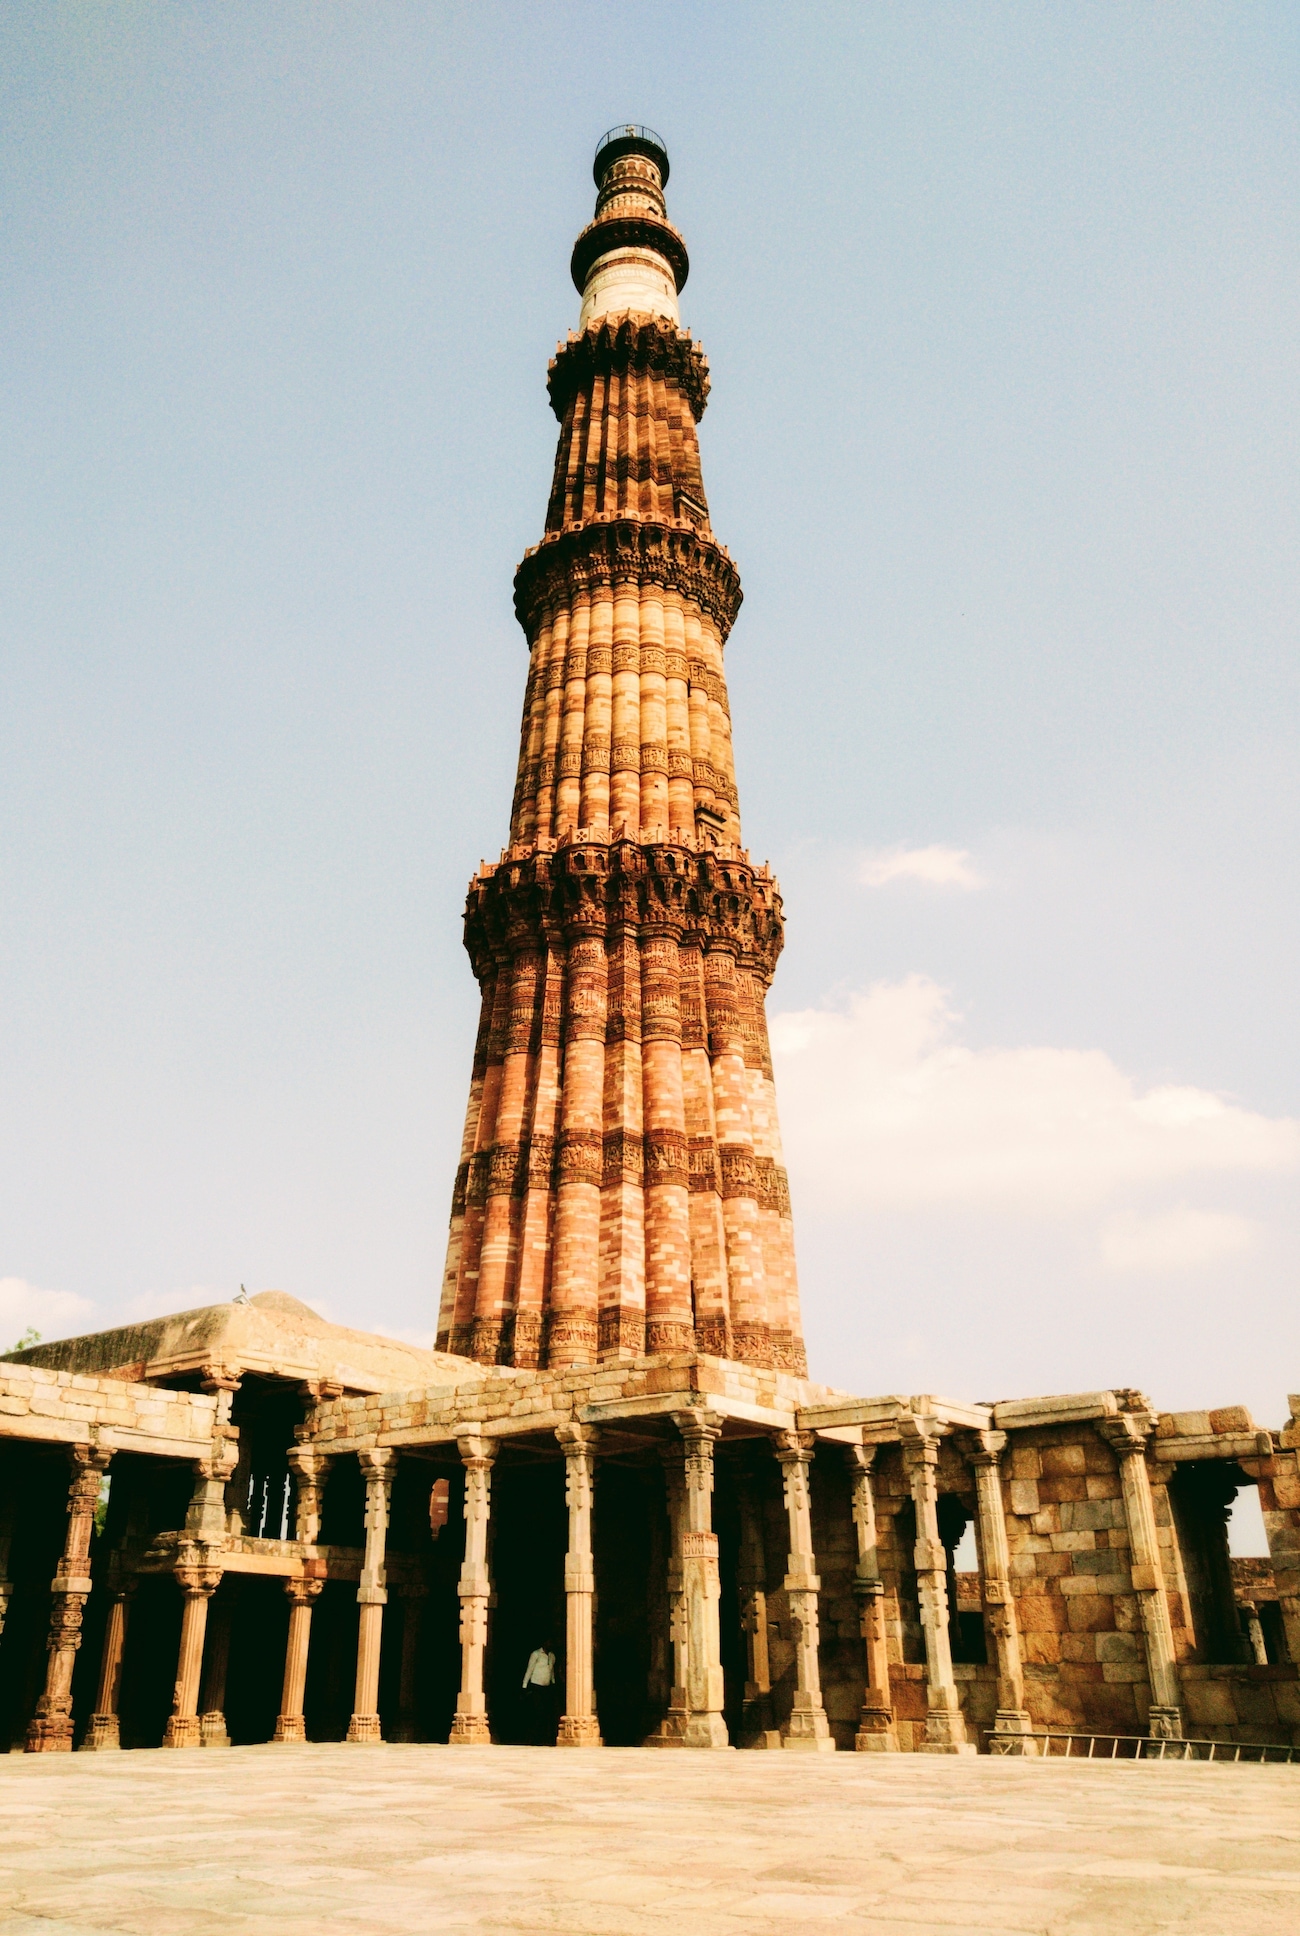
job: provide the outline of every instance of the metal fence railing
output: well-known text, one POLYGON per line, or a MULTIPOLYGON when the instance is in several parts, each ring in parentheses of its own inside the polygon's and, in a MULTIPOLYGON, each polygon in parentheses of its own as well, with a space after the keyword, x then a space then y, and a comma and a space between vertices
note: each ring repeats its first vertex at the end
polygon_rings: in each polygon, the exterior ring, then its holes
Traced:
POLYGON ((1063 1730, 1039 1730, 1018 1734, 1000 1734, 993 1730, 985 1730, 990 1755, 1024 1755, 1029 1742, 1035 1746, 1027 1752, 1045 1757, 1097 1760, 1141 1759, 1192 1761, 1300 1763, 1300 1746, 1273 1743, 1246 1743, 1185 1738, 1165 1739, 1156 1737, 1095 1734, 1063 1730))

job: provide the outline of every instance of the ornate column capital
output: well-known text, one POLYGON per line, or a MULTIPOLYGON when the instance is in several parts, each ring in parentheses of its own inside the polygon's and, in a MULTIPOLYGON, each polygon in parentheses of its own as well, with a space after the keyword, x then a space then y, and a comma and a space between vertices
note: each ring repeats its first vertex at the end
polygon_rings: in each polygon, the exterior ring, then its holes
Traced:
POLYGON ((284 1580, 284 1590, 292 1605, 302 1606, 309 1605, 315 1601, 323 1591, 324 1579, 317 1577, 291 1577, 284 1580))
POLYGON ((457 1439, 456 1443, 461 1460, 467 1471, 486 1473, 490 1471, 499 1451, 499 1441, 483 1436, 466 1436, 457 1439))
POLYGON ((1145 1453, 1154 1428, 1154 1421, 1149 1414, 1122 1413, 1117 1416, 1095 1420, 1097 1429, 1122 1461, 1145 1453))
POLYGON ((813 1432, 779 1431, 772 1435, 773 1450, 778 1461, 784 1466, 810 1466, 815 1456, 816 1436, 813 1432))
POLYGON ((598 1427, 575 1422, 559 1426, 555 1430, 555 1436, 566 1457, 584 1453, 594 1454, 599 1443, 600 1431, 598 1427))
POLYGON ((361 1473, 368 1483, 392 1482, 399 1456, 398 1449, 375 1447, 358 1450, 357 1457, 361 1473))
POLYGON ((973 1466, 998 1466, 1008 1441, 1008 1433, 998 1430, 974 1430, 957 1434, 957 1444, 964 1458, 973 1466))

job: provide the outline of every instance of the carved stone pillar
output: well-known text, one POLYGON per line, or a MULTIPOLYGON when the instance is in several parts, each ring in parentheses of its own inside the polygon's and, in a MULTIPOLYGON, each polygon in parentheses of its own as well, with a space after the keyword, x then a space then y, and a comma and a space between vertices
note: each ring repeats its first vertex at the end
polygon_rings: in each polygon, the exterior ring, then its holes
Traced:
POLYGON ((998 1694, 992 1751, 1003 1753, 1033 1753, 1035 1744, 1025 1739, 1034 1725, 1025 1706, 1024 1679, 1016 1614, 1010 1574, 1010 1561, 999 1465, 1008 1438, 1004 1431, 980 1431, 965 1435, 960 1444, 975 1473, 977 1509, 976 1528, 985 1623, 993 1639, 998 1678, 998 1694))
POLYGON ((89 1719, 87 1731, 81 1745, 88 1752, 120 1749, 120 1693, 123 1656, 131 1603, 137 1587, 136 1579, 117 1579, 113 1586, 104 1638, 95 1708, 89 1719))
POLYGON ((403 1609, 399 1687, 399 1714, 393 1737, 397 1742, 412 1743, 420 1739, 416 1709, 416 1679, 418 1659, 418 1647, 424 1604, 428 1597, 429 1587, 419 1582, 402 1585, 398 1590, 403 1609))
POLYGON ((1098 1428, 1117 1455, 1130 1546, 1132 1586, 1139 1603, 1147 1660, 1151 1700, 1148 1730, 1152 1738, 1181 1739, 1183 1727, 1171 1624, 1145 1454, 1152 1421, 1145 1415, 1121 1414, 1118 1418, 1098 1420, 1098 1428))
POLYGON ((358 1461, 366 1483, 365 1548, 357 1596, 360 1611, 354 1708, 346 1738, 351 1743, 377 1743, 382 1739, 378 1706, 378 1698, 383 1612, 387 1599, 385 1579, 385 1553, 391 1491, 398 1455, 395 1450, 377 1448, 358 1452, 358 1461))
POLYGON ((287 1453, 287 1460, 295 1481, 295 1516, 294 1539, 301 1544, 312 1545, 319 1543, 325 1488, 334 1459, 309 1446, 296 1446, 287 1453))
POLYGON ((952 1664, 949 1627, 946 1549, 939 1535, 937 1516, 938 1440, 927 1433, 921 1422, 907 1417, 900 1421, 905 1467, 908 1474, 916 1515, 915 1564, 927 1667, 927 1718, 923 1751, 938 1753, 975 1753, 975 1746, 967 1740, 952 1664))
POLYGON ((27 1752, 70 1751, 72 1744, 72 1675, 81 1638, 82 1612, 91 1590, 89 1548, 102 1477, 110 1462, 111 1453, 85 1443, 68 1448, 72 1474, 67 1503, 68 1525, 62 1554, 53 1581, 46 1678, 26 1740, 27 1752))
POLYGON ((323 1579, 316 1577, 302 1577, 285 1580, 285 1589, 290 1601, 290 1611, 281 1706, 273 1738, 276 1743, 305 1742, 304 1707, 313 1606, 322 1591, 323 1579))
POLYGON ((858 1604, 860 1633, 864 1642, 866 1661, 866 1683, 863 1706, 855 1741, 856 1750, 866 1752, 897 1751, 898 1744, 893 1711, 883 1607, 884 1588, 879 1569, 878 1545, 871 1469, 877 1448, 873 1445, 851 1445, 844 1448, 852 1490, 852 1510, 857 1540, 857 1564, 852 1587, 858 1604))
POLYGON ((826 1752, 835 1750, 820 1690, 818 1597, 820 1589, 812 1537, 810 1472, 815 1452, 815 1437, 812 1433, 782 1432, 775 1436, 774 1449, 782 1470, 789 1534, 788 1565, 784 1585, 788 1599, 796 1659, 796 1685, 791 1714, 782 1735, 782 1748, 826 1752))
POLYGON ((780 1735, 774 1724, 772 1711, 766 1583, 767 1573, 761 1506, 756 1499, 752 1480, 746 1475, 739 1486, 740 1530, 739 1596, 742 1628, 746 1636, 747 1669, 740 1745, 745 1748, 771 1749, 780 1746, 780 1735))
POLYGON ((557 1746, 598 1746, 602 1744, 595 1707, 593 1625, 595 1582, 592 1542, 592 1510, 598 1433, 590 1427, 570 1425, 558 1427, 555 1434, 565 1453, 569 1537, 565 1565, 566 1617, 566 1702, 557 1737, 557 1746))
POLYGON ((682 1591, 685 1632, 685 1672, 686 1718, 682 1746, 715 1749, 730 1746, 723 1716, 724 1696, 720 1646, 718 1540, 712 1529, 713 1446, 721 1431, 721 1419, 701 1409, 673 1414, 685 1445, 685 1523, 681 1539, 682 1591))
POLYGON ((670 1681, 667 1712, 645 1745, 682 1746, 687 1727, 686 1682, 687 1643, 682 1558, 686 1522, 684 1455, 676 1445, 659 1448, 664 1478, 668 1540, 666 1574, 668 1609, 668 1648, 670 1681))
POLYGON ((198 1705, 209 1602, 221 1579, 220 1554, 194 1541, 183 1545, 173 1570, 184 1599, 173 1706, 162 1745, 167 1748, 197 1748, 203 1744, 198 1705))
POLYGON ((237 1597, 242 1583, 239 1575, 226 1575, 209 1609, 199 1713, 201 1745, 205 1747, 229 1747, 231 1743, 225 1719, 225 1709, 232 1625, 237 1597))
POLYGON ((458 1589, 461 1604, 460 1633, 462 1652, 462 1680, 449 1742, 462 1745, 489 1744, 491 1740, 484 1687, 484 1666, 491 1587, 488 1563, 488 1537, 491 1469, 498 1449, 493 1441, 479 1437, 467 1437, 457 1441, 465 1472, 465 1502, 466 1535, 465 1554, 458 1589))

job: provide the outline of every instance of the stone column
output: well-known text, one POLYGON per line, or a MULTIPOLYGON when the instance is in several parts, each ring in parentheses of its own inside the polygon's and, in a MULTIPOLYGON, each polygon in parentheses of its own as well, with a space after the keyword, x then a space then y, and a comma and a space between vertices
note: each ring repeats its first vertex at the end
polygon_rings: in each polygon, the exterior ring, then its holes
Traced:
POLYGON ((720 1648, 718 1540, 712 1529, 713 1446, 721 1431, 721 1419, 701 1409, 673 1414, 685 1444, 685 1522, 681 1543, 682 1589, 685 1632, 685 1670, 686 1720, 683 1746, 715 1749, 730 1746, 723 1716, 724 1696, 720 1648))
POLYGON ((592 1546, 592 1510, 598 1433, 590 1427, 572 1425, 557 1427, 556 1436, 564 1450, 569 1533, 565 1567, 566 1617, 566 1701, 557 1736, 557 1746, 601 1746, 601 1738, 595 1709, 593 1623, 595 1582, 592 1546))
POLYGON ((975 1747, 967 1738, 952 1666, 947 1585, 947 1552, 939 1535, 937 1519, 937 1483, 938 1443, 916 1419, 900 1419, 904 1458, 916 1513, 915 1562, 920 1613, 926 1651, 928 1711, 923 1751, 938 1753, 975 1753, 975 1747))
POLYGON ((874 1498, 871 1470, 877 1448, 874 1444, 847 1445, 845 1452, 852 1490, 852 1511, 857 1539, 857 1565, 853 1582, 854 1595, 858 1603, 860 1633, 865 1645, 866 1679, 863 1707, 855 1741, 856 1750, 866 1752, 897 1751, 898 1744, 893 1712, 884 1617, 884 1587, 880 1576, 874 1498))
POLYGON ((1121 1414, 1118 1418, 1098 1420, 1098 1429, 1117 1455, 1130 1546, 1132 1586, 1139 1603, 1147 1660, 1151 1701, 1148 1730, 1152 1738, 1180 1739, 1183 1731, 1179 1689, 1167 1595, 1161 1563, 1152 1497, 1145 1453, 1152 1422, 1144 1415, 1121 1414))
POLYGON ((741 1747, 771 1749, 780 1746, 780 1734, 774 1725, 772 1712, 766 1583, 766 1557, 760 1504, 756 1501, 751 1479, 743 1477, 739 1489, 740 1519, 740 1542, 739 1587, 741 1624, 746 1636, 748 1670, 744 1698, 741 1747))
POLYGON ((226 1697, 232 1624, 236 1601, 241 1582, 239 1575, 226 1575, 209 1610, 206 1647, 200 1701, 200 1739, 203 1747, 227 1747, 231 1745, 224 1712, 226 1697))
POLYGON ((990 1744, 992 1751, 1003 1753, 1034 1752, 1034 1744, 1024 1740, 1034 1726, 1025 1705, 1024 1679, 1017 1620, 1010 1576, 1010 1560, 999 1464, 1008 1439, 1005 1431, 970 1432, 960 1444, 975 1473, 977 1509, 977 1539, 985 1623, 993 1640, 998 1678, 998 1694, 994 1733, 999 1739, 990 1744))
POLYGON ((218 1554, 215 1561, 208 1548, 197 1542, 188 1542, 181 1547, 174 1573, 184 1598, 180 1643, 172 1712, 168 1720, 162 1745, 166 1748, 197 1748, 203 1744, 198 1708, 200 1684, 209 1603, 222 1577, 218 1554))
POLYGON ((285 1580, 285 1591, 291 1601, 281 1705, 273 1738, 276 1743, 305 1742, 304 1708, 312 1613, 315 1601, 322 1591, 323 1578, 302 1577, 285 1580))
POLYGON ((353 1711, 346 1739, 354 1743, 377 1743, 382 1739, 378 1703, 383 1611, 387 1598, 384 1561, 391 1489, 398 1456, 396 1450, 376 1448, 358 1453, 358 1462, 366 1482, 365 1549, 357 1597, 360 1609, 356 1682, 353 1711))
POLYGON ((415 1699, 418 1644, 424 1603, 430 1590, 422 1583, 409 1583, 398 1589, 403 1608, 398 1720, 393 1739, 403 1743, 413 1743, 419 1739, 415 1699))
POLYGON ((781 1465, 789 1531, 788 1566, 784 1584, 788 1599, 796 1657, 796 1686, 791 1714, 782 1735, 782 1748, 826 1752, 835 1750, 821 1695, 818 1652, 819 1638, 818 1603, 820 1584, 813 1548, 809 1478, 815 1451, 815 1437, 812 1433, 784 1432, 775 1435, 774 1450, 781 1465))
POLYGON ((136 1578, 119 1579, 114 1582, 104 1638, 95 1708, 90 1716, 87 1731, 81 1745, 84 1751, 117 1750, 120 1746, 120 1693, 123 1656, 131 1602, 137 1587, 136 1578))
POLYGON ((25 1739, 27 1752, 70 1751, 72 1746, 72 1679, 77 1651, 80 1645, 83 1610, 90 1593, 89 1549, 102 1477, 110 1462, 111 1453, 85 1443, 68 1448, 72 1474, 67 1503, 68 1524, 63 1550, 53 1581, 46 1679, 25 1739))
POLYGON ((666 1580, 668 1607, 669 1684, 667 1713, 644 1745, 683 1746, 687 1726, 686 1671, 687 1648, 682 1556, 686 1519, 684 1461, 677 1447, 664 1446, 659 1449, 664 1478, 668 1541, 666 1580))
POLYGON ((465 1472, 464 1512, 466 1523, 465 1553, 458 1589, 461 1604, 460 1635, 462 1650, 462 1680, 450 1737, 451 1744, 484 1745, 491 1743, 484 1686, 484 1662, 487 1640, 490 1579, 487 1554, 491 1470, 498 1448, 494 1442, 480 1437, 466 1437, 457 1441, 465 1472))
POLYGON ((296 1446, 287 1453, 287 1460, 296 1483, 294 1539, 300 1544, 314 1546, 319 1543, 325 1489, 334 1460, 309 1446, 296 1446))

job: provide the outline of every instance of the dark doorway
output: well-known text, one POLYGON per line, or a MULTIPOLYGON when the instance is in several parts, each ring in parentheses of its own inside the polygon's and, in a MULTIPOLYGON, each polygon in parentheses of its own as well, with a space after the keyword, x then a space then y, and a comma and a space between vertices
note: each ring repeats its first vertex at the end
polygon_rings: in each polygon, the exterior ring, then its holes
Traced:
POLYGON ((497 1604, 490 1617, 487 1681, 488 1715, 493 1741, 520 1744, 541 1738, 554 1713, 548 1736, 553 1743, 562 1708, 565 1617, 564 1572, 567 1532, 563 1461, 558 1458, 538 1464, 508 1463, 508 1452, 499 1459, 492 1478, 492 1575, 497 1604), (522 1680, 530 1653, 542 1644, 556 1654, 556 1684, 541 1717, 526 1702, 541 1704, 541 1696, 523 1694, 522 1680))
POLYGON ((172 1574, 141 1577, 131 1606, 124 1650, 120 1702, 120 1732, 122 1747, 160 1747, 172 1707, 178 1660, 183 1598, 172 1574))
POLYGON ((601 1460, 597 1466, 593 1531, 596 1586, 595 1659, 596 1707, 603 1741, 609 1746, 639 1745, 661 1717, 662 1703, 652 1705, 649 1690, 651 1659, 650 1611, 651 1601, 652 1514, 666 1517, 660 1472, 601 1460))
POLYGON ((354 1581, 326 1581, 313 1612, 304 1708, 305 1733, 311 1741, 342 1741, 346 1736, 352 1711, 355 1686, 359 1612, 354 1581))
POLYGON ((232 1605, 225 1719, 232 1746, 265 1743, 273 1737, 282 1694, 289 1605, 280 1577, 244 1576, 232 1605))

